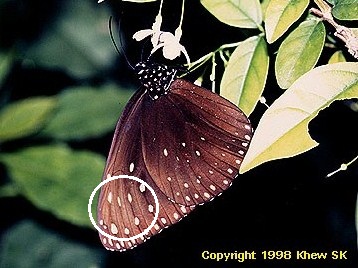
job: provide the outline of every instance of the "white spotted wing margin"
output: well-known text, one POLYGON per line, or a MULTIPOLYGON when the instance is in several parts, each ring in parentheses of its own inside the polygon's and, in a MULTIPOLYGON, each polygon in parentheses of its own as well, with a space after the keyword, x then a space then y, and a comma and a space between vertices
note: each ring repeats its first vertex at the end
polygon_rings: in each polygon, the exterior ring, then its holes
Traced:
MULTIPOLYGON (((211 200, 230 186, 233 180, 237 176, 240 165, 247 150, 252 134, 251 126, 246 116, 233 104, 218 95, 184 80, 176 79, 170 86, 169 92, 154 100, 146 92, 143 88, 132 97, 125 109, 117 125, 103 177, 119 175, 126 175, 135 176, 145 181, 153 188, 157 195, 160 207, 158 219, 149 233, 140 238, 129 241, 114 241, 100 234, 101 241, 107 249, 121 251, 132 248, 140 244, 163 229, 177 222, 193 210, 195 206, 211 200)), ((111 235, 121 238, 126 238, 139 234, 150 225, 155 213, 155 203, 150 191, 137 182, 124 179, 118 179, 102 187, 98 205, 98 222, 101 229, 111 235)))
MULTIPOLYGON (((142 90, 135 93, 124 110, 122 115, 117 124, 114 136, 102 180, 106 179, 108 176, 125 175, 135 176, 146 182, 152 187, 156 194, 159 202, 159 215, 156 223, 149 233, 139 238, 128 241, 118 241, 99 234, 102 244, 106 249, 114 251, 123 251, 137 246, 165 228, 175 223, 181 219, 193 209, 169 201, 166 195, 158 187, 149 174, 143 159, 141 134, 142 130, 140 119, 143 114, 143 106, 145 101, 153 102, 148 95, 142 90)), ((118 179, 106 184, 102 187, 99 197, 97 211, 97 218, 98 226, 105 232, 110 235, 120 238, 130 238, 143 232, 150 225, 154 218, 155 212, 155 203, 154 198, 149 190, 138 182, 127 179, 118 179)))

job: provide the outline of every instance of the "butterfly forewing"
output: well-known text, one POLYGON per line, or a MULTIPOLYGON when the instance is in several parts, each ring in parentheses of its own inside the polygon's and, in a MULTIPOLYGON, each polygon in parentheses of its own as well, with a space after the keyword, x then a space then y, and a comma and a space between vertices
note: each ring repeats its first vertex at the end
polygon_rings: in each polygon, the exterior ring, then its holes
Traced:
MULTIPOLYGON (((162 230, 164 228, 178 221, 184 216, 191 211, 191 207, 186 207, 169 201, 167 197, 154 182, 148 172, 145 164, 143 160, 141 134, 142 130, 139 121, 132 121, 128 122, 129 118, 136 118, 139 120, 142 113, 142 103, 148 95, 138 92, 132 98, 123 113, 116 127, 115 135, 112 144, 103 177, 103 180, 110 176, 123 175, 129 175, 137 177, 149 184, 156 193, 159 203, 159 216, 153 228, 146 234, 130 241, 120 241, 114 240, 100 234, 102 244, 108 249, 122 251, 136 246, 142 243, 148 238, 162 230)), ((143 232, 150 225, 154 218, 156 206, 153 195, 144 185, 136 181, 127 179, 117 179, 106 184, 102 187, 99 199, 97 216, 99 225, 102 230, 108 234, 120 238, 130 238, 143 232)))

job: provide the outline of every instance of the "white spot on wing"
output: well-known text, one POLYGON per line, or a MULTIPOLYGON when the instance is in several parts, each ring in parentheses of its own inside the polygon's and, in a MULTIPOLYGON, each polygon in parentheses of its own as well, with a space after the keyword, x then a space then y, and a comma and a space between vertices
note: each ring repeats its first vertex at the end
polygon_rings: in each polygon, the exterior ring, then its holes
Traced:
POLYGON ((168 156, 168 152, 166 148, 165 150, 164 148, 163 153, 165 156, 168 156))
POLYGON ((148 205, 148 211, 152 213, 154 210, 154 209, 153 205, 149 204, 151 205, 148 205))
POLYGON ((128 193, 128 200, 131 204, 132 200, 132 197, 130 193, 128 193))
POLYGON ((134 170, 134 163, 130 163, 129 170, 131 172, 135 171, 134 170))
POLYGON ((232 174, 233 172, 234 171, 230 168, 227 169, 228 173, 232 174))
POLYGON ((134 224, 138 226, 139 224, 139 219, 140 218, 136 217, 134 219, 134 224))
POLYGON ((142 194, 145 190, 145 186, 146 185, 142 184, 139 186, 140 192, 142 192, 142 194))
POLYGON ((112 192, 109 192, 107 198, 107 200, 110 204, 112 201, 112 192))
POLYGON ((111 223, 111 230, 112 234, 118 234, 118 230, 117 226, 113 223, 111 223))
POLYGON ((125 228, 124 231, 124 232, 127 236, 130 232, 128 228, 125 228))

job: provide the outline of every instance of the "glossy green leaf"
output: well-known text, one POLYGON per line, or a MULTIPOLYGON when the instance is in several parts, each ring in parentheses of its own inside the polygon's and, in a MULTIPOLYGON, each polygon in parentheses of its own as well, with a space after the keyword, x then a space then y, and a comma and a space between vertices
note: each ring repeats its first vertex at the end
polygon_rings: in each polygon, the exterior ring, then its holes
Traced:
POLYGON ((124 106, 133 92, 129 90, 119 90, 114 86, 109 85, 99 89, 84 87, 77 87, 66 90, 59 95, 59 102, 58 109, 51 121, 46 126, 40 134, 62 140, 68 140, 89 138, 101 136, 109 131, 113 131, 116 123, 124 106))
POLYGON ((328 64, 329 62, 329 64, 341 62, 346 62, 346 60, 344 56, 342 51, 336 51, 331 57, 329 60, 328 64))
POLYGON ((237 0, 201 0, 202 5, 212 14, 219 20, 224 23, 232 26, 244 28, 258 28, 262 22, 262 13, 260 4, 258 0, 243 1, 237 0))
POLYGON ((255 132, 246 156, 242 164, 240 172, 243 173, 259 165, 268 161, 295 156, 311 149, 319 144, 311 138, 308 131, 308 124, 319 112, 329 106, 333 101, 354 98, 358 98, 358 63, 349 62, 324 65, 316 68, 307 73, 300 78, 272 104, 270 108, 265 112, 260 121, 255 132))
POLYGON ((279 49, 275 64, 275 72, 277 81, 280 87, 284 89, 288 88, 296 80, 302 75, 310 70, 314 67, 318 60, 323 48, 325 39, 325 27, 321 21, 314 20, 310 20, 302 23, 283 41, 279 49))
POLYGON ((71 267, 85 268, 92 267, 99 267, 104 257, 101 251, 70 240, 68 238, 62 237, 55 231, 51 231, 39 226, 31 221, 27 220, 19 223, 10 228, 1 236, 0 251, 0 267, 20 267, 25 268, 44 267, 48 268, 71 267))
POLYGON ((240 107, 246 115, 250 115, 262 94, 265 84, 268 72, 269 60, 266 44, 264 37, 254 36, 240 43, 231 56, 222 78, 220 89, 220 94, 224 97, 240 107))
POLYGON ((89 1, 63 1, 65 4, 58 20, 51 25, 44 36, 37 41, 26 53, 26 57, 31 60, 36 64, 49 68, 59 68, 65 70, 71 74, 80 78, 92 75, 103 70, 111 65, 116 57, 116 53, 110 40, 108 29, 108 21, 110 14, 106 8, 106 5, 95 5, 89 1))
POLYGON ((267 39, 268 43, 272 43, 282 36, 293 23, 299 19, 306 9, 309 3, 309 0, 271 0, 266 10, 265 19, 265 27, 267 39))
POLYGON ((4 163, 11 178, 20 193, 30 200, 33 204, 39 208, 50 212, 59 218, 70 222, 77 225, 92 227, 88 214, 87 209, 89 198, 93 190, 100 182, 105 163, 104 158, 97 154, 86 151, 73 151, 67 147, 62 145, 46 146, 30 147, 17 152, 4 154, 0 154, 0 162, 4 163))
POLYGON ((336 18, 342 20, 358 20, 358 0, 337 0, 334 2, 336 2, 333 8, 332 9, 332 15, 336 18))
POLYGON ((8 105, 0 111, 0 142, 23 137, 30 135, 38 131, 44 124, 48 120, 56 105, 56 99, 52 97, 34 97, 15 102, 8 105))

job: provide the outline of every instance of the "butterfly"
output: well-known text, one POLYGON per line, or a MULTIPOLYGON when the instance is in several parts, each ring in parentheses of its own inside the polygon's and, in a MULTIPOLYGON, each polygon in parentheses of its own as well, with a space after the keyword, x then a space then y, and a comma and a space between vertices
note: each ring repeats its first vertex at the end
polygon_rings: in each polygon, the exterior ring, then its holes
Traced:
MULTIPOLYGON (((247 151, 253 132, 249 120, 238 107, 217 94, 183 79, 177 78, 177 68, 148 61, 142 61, 135 66, 135 71, 138 76, 141 86, 128 102, 117 124, 102 180, 112 176, 121 175, 135 176, 146 182, 156 193, 159 203, 159 214, 153 228, 138 238, 127 241, 116 241, 100 234, 101 243, 109 250, 124 251, 137 246, 164 229, 179 221, 193 210, 198 205, 208 202, 228 188, 238 173, 240 165, 247 151)), ((155 211, 155 201, 153 195, 145 185, 135 181, 124 179, 118 179, 104 185, 101 189, 98 202, 97 219, 102 231, 119 238, 130 238, 143 232, 153 222, 155 211)))

